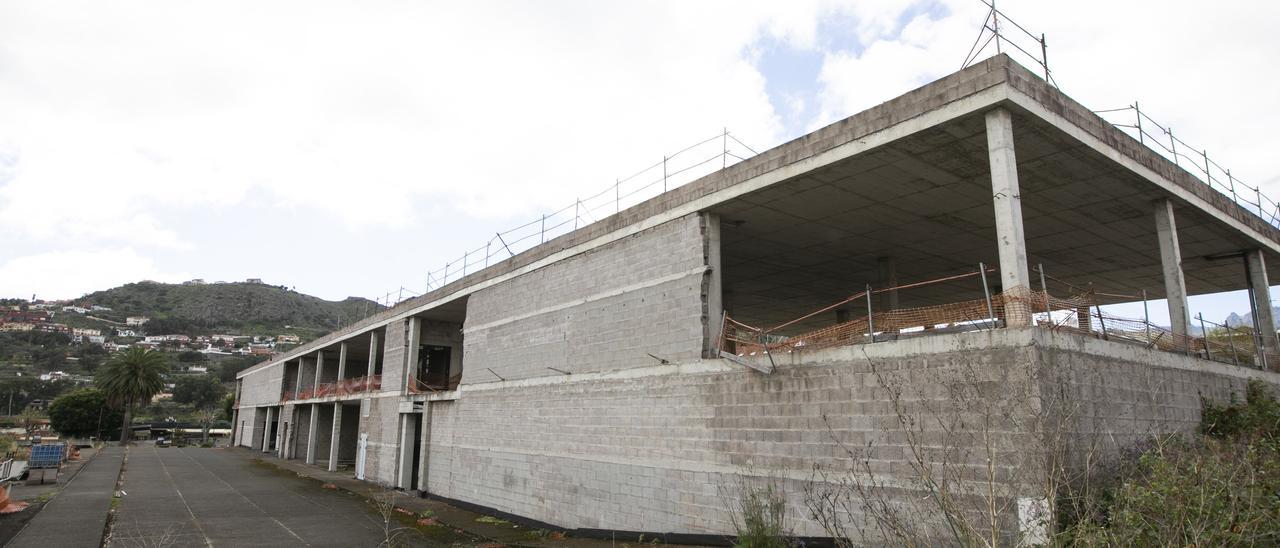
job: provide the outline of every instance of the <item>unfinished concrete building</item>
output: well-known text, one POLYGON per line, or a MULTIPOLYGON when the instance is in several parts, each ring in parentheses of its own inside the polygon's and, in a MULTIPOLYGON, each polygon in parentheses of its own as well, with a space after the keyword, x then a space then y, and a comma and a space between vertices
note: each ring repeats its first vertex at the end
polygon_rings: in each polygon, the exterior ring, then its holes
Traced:
MULTIPOLYGON (((788 525, 798 536, 826 535, 805 504, 806 487, 851 472, 893 501, 921 500, 914 456, 998 466, 1010 534, 1037 534, 1028 517, 1045 498, 1024 474, 1044 474, 1017 450, 1044 438, 1044 409, 1070 401, 1071 413, 1057 412, 1064 454, 1104 431, 1112 453, 1157 431, 1188 430, 1199 422, 1202 396, 1224 402, 1253 378, 1280 385, 1278 346, 1266 273, 1280 260, 1280 229, 1131 138, 1003 55, 996 57, 533 248, 239 374, 234 439, 237 445, 334 469, 351 466, 355 477, 571 530, 720 535, 732 532, 728 486, 771 481, 788 495, 788 525), (1187 296, 1250 288, 1259 330, 1240 339, 1207 340, 1190 327, 1187 296), (982 432, 995 452, 944 445, 973 439, 973 421, 951 424, 971 437, 931 436, 931 427, 901 421, 903 413, 970 413, 975 401, 1000 412, 999 427, 982 432), (1142 295, 1167 299, 1171 327, 1121 322, 1096 307, 1142 295)), ((843 519, 871 521, 853 510, 843 519)))

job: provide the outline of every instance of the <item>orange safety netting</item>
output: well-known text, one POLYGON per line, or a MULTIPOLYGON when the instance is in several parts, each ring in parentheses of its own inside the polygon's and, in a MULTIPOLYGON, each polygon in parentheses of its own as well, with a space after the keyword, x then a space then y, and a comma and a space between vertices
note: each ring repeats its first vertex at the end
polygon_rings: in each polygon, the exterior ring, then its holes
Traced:
MULTIPOLYGON (((1031 324, 1042 328, 1075 332, 1109 340, 1130 342, 1166 351, 1184 353, 1227 363, 1257 365, 1257 338, 1252 329, 1243 326, 1208 329, 1208 337, 1175 334, 1170 330, 1147 321, 1118 317, 1100 310, 1093 291, 1085 291, 1065 298, 1024 288, 1017 288, 989 297, 938 305, 880 311, 872 309, 860 316, 801 333, 786 335, 778 331, 805 322, 811 323, 818 314, 838 309, 842 305, 857 305, 867 300, 868 292, 861 292, 835 304, 768 329, 748 325, 725 315, 719 350, 741 356, 819 349, 936 334, 991 329, 1005 325, 1010 317, 1028 316, 1031 324)), ((937 283, 981 273, 976 273, 869 292, 873 294, 937 283)))
POLYGON ((359 377, 321 384, 316 387, 300 390, 295 398, 285 398, 285 400, 297 399, 302 400, 329 396, 354 394, 368 391, 377 390, 381 387, 381 375, 372 375, 374 376, 359 377))

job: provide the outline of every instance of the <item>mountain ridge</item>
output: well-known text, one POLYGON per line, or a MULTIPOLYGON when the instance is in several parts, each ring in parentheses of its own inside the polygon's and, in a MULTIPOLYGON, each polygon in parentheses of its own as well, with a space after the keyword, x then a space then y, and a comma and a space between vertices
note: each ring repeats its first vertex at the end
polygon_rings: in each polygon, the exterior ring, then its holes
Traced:
POLYGON ((329 301, 279 286, 247 282, 197 284, 168 284, 150 281, 141 281, 91 293, 75 301, 112 308, 109 313, 95 312, 93 314, 121 321, 130 316, 144 316, 151 319, 142 329, 149 333, 166 328, 179 334, 193 328, 232 331, 282 331, 287 328, 315 331, 330 331, 385 307, 367 299, 352 297, 339 301, 329 301))

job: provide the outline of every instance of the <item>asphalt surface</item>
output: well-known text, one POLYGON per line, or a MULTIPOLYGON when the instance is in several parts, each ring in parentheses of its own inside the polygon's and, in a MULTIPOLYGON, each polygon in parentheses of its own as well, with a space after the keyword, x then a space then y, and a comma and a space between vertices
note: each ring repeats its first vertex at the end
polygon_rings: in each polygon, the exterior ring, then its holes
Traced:
POLYGON ((113 493, 123 457, 123 450, 119 447, 109 447, 104 449, 90 462, 84 465, 61 491, 41 509, 7 546, 23 548, 30 547, 44 548, 53 547, 91 547, 100 545, 110 508, 113 493))
MULTIPOLYGON (((157 448, 150 444, 131 447, 124 475, 123 495, 111 529, 110 546, 376 546, 385 540, 380 517, 365 503, 354 497, 268 466, 253 465, 225 450, 193 448, 157 448)), ((91 546, 87 544, 56 544, 52 546, 91 546)))

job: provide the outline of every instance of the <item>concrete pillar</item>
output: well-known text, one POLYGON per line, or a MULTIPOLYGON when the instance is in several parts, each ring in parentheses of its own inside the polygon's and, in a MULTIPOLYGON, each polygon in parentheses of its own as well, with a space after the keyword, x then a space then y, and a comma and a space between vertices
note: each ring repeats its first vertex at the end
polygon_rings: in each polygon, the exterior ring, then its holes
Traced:
POLYGON ((288 459, 294 458, 294 440, 296 432, 291 429, 287 428, 288 424, 297 424, 297 408, 291 404, 287 404, 281 407, 277 418, 280 422, 282 437, 281 450, 279 451, 281 458, 288 459), (289 410, 289 422, 282 419, 285 415, 286 408, 289 410))
POLYGON ((1189 333, 1189 313, 1184 273, 1181 267, 1181 255, 1172 203, 1167 200, 1159 200, 1154 203, 1154 212, 1167 302, 1172 332, 1176 337, 1185 338, 1189 333))
POLYGON ((336 471, 339 456, 342 415, 342 410, 343 406, 341 402, 335 402, 334 404, 332 425, 329 452, 328 471, 336 471))
POLYGON ((367 372, 367 377, 371 377, 375 375, 376 367, 376 363, 379 347, 379 338, 378 333, 375 331, 371 333, 371 340, 368 357, 367 372))
POLYGON ((270 435, 271 431, 272 415, 273 408, 267 406, 262 437, 262 452, 267 453, 269 452, 271 436, 270 435))
POLYGON ((408 319, 409 323, 409 328, 408 337, 406 341, 405 359, 402 391, 406 391, 416 383, 416 371, 419 355, 419 349, 423 324, 421 318, 413 317, 408 319))
POLYGON ((1254 325, 1260 337, 1267 360, 1266 366, 1273 370, 1280 364, 1270 363, 1280 357, 1280 338, 1277 337, 1275 319, 1272 312, 1269 281, 1264 255, 1261 249, 1254 249, 1246 252, 1245 258, 1248 268, 1250 293, 1253 303, 1254 317, 1254 325))
POLYGON ((721 252, 721 224, 719 214, 704 213, 705 230, 704 235, 705 257, 708 273, 705 284, 706 323, 704 327, 704 334, 706 338, 705 353, 707 358, 719 358, 718 354, 723 324, 722 267, 721 252))
MULTIPOLYGON (((881 257, 877 259, 877 269, 878 273, 877 278, 876 288, 896 287, 898 283, 896 268, 896 260, 892 257, 881 257)), ((898 309, 898 290, 894 290, 878 294, 878 303, 880 311, 888 311, 898 309)))
POLYGON ((396 482, 396 487, 404 489, 412 488, 411 484, 413 442, 416 437, 416 433, 411 415, 401 413, 400 418, 401 431, 399 438, 399 449, 398 468, 396 482))
POLYGON ((314 377, 313 392, 313 396, 318 390, 322 381, 322 375, 324 367, 324 362, 325 354, 323 350, 317 351, 316 364, 316 368, 314 377))
POLYGON ((986 113, 986 126, 1000 268, 1000 285, 1006 295, 1023 298, 1006 301, 1006 326, 1011 327, 1022 327, 1031 325, 1031 313, 1030 302, 1026 301, 1031 285, 1027 262, 1027 256, 1019 189, 1011 113, 1003 108, 998 108, 986 113))
POLYGON ((416 488, 424 493, 428 491, 428 472, 429 454, 428 450, 430 441, 430 416, 431 402, 423 402, 422 424, 418 438, 419 448, 419 476, 416 488))
POLYGON ((304 377, 303 372, 305 368, 305 359, 300 357, 298 361, 297 373, 296 378, 294 399, 298 399, 300 396, 302 386, 302 382, 304 377))
POLYGON ((348 343, 342 342, 339 348, 339 352, 336 381, 341 382, 345 375, 345 371, 348 352, 348 343))
POLYGON ((311 404, 310 411, 310 415, 305 463, 308 464, 316 464, 317 435, 318 431, 319 404, 311 404))

